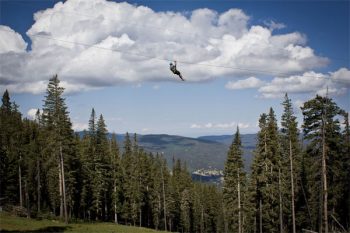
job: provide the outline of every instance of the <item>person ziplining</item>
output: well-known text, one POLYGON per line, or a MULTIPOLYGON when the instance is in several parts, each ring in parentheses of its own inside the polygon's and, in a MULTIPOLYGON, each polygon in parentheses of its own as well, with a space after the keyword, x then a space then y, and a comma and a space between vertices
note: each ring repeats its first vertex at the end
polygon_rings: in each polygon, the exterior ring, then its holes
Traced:
POLYGON ((176 65, 176 61, 174 61, 174 65, 171 61, 170 65, 170 69, 174 74, 179 76, 182 81, 185 81, 182 76, 180 72, 177 70, 176 65))

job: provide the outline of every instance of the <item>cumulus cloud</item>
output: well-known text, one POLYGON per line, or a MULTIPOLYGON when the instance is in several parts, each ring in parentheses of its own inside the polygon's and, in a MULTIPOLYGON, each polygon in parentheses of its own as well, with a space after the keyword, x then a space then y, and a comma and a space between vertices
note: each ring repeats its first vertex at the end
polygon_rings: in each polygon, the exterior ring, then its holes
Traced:
POLYGON ((88 128, 88 124, 79 122, 73 122, 72 125, 73 130, 76 131, 80 131, 87 130, 88 128))
POLYGON ((272 20, 268 20, 270 21, 264 21, 264 24, 269 27, 270 30, 272 31, 278 29, 282 29, 286 27, 286 25, 282 23, 278 23, 272 20))
POLYGON ((342 68, 337 71, 332 73, 331 74, 332 79, 336 82, 339 82, 349 87, 350 87, 350 71, 346 68, 342 68))
POLYGON ((202 128, 202 126, 198 124, 193 124, 189 127, 193 129, 198 129, 202 128))
POLYGON ((293 108, 294 112, 298 114, 301 113, 301 108, 303 105, 305 101, 298 99, 294 101, 293 104, 293 108))
POLYGON ((8 53, 12 52, 19 53, 24 52, 27 46, 27 44, 19 33, 17 33, 9 27, 8 26, 0 25, 0 53, 8 53))
POLYGON ((27 111, 27 115, 30 119, 34 120, 36 116, 36 114, 38 110, 39 109, 32 108, 27 111))
POLYGON ((191 129, 229 129, 237 127, 237 126, 242 129, 245 129, 250 127, 250 124, 246 123, 238 123, 234 122, 224 123, 214 123, 208 122, 210 123, 203 124, 199 124, 195 123, 190 126, 191 129))
POLYGON ((119 3, 103 0, 73 0, 56 3, 54 7, 34 13, 34 23, 26 33, 31 40, 31 50, 26 51, 26 44, 21 36, 6 26, 0 27, 0 89, 8 89, 12 92, 21 92, 40 93, 48 79, 57 73, 69 92, 73 92, 127 83, 139 83, 149 81, 178 81, 169 77, 168 60, 177 60, 179 68, 189 82, 198 82, 223 77, 235 78, 245 76, 258 75, 257 70, 275 70, 278 66, 278 72, 292 74, 324 66, 329 62, 327 58, 317 56, 311 48, 307 46, 305 35, 295 32, 275 36, 270 27, 279 28, 278 24, 268 26, 248 24, 250 17, 240 9, 231 9, 223 13, 219 13, 210 9, 197 9, 187 14, 176 12, 156 12, 146 6, 136 6, 125 2, 119 3), (185 62, 205 64, 212 66, 186 64, 185 62), (236 69, 223 69, 216 66, 228 66, 236 69))
POLYGON ((348 92, 348 88, 350 83, 350 72, 347 68, 342 68, 337 71, 329 74, 317 73, 313 71, 309 72, 306 72, 301 75, 293 75, 287 78, 281 77, 275 77, 272 81, 261 87, 258 90, 264 98, 280 98, 286 93, 309 93, 323 95, 329 94, 334 96, 338 95, 342 95, 348 92))
POLYGON ((256 88, 261 87, 264 83, 264 82, 254 77, 249 77, 249 78, 241 80, 235 81, 230 81, 224 86, 228 89, 234 90, 241 89, 256 88))

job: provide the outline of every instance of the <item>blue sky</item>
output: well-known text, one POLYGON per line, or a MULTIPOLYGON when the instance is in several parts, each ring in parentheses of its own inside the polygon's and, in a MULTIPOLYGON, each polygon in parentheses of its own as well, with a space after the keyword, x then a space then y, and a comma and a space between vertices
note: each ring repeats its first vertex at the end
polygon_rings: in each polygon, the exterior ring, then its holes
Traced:
POLYGON ((54 73, 58 74, 67 90, 66 99, 74 127, 79 131, 86 126, 92 107, 105 118, 108 129, 117 133, 136 132, 141 134, 160 133, 194 136, 221 134, 232 134, 236 126, 240 126, 242 133, 253 133, 258 130, 256 123, 261 113, 267 112, 271 105, 280 119, 282 96, 287 90, 295 105, 295 110, 301 120, 299 106, 317 93, 324 94, 328 85, 330 94, 341 107, 349 111, 350 107, 349 36, 349 1, 343 1, 140 1, 130 1, 126 3, 117 3, 100 0, 83 1, 69 0, 63 4, 56 1, 1 1, 0 32, 0 90, 9 89, 12 98, 18 104, 23 115, 30 117, 34 109, 42 107, 46 82, 54 73), (179 81, 168 69, 168 60, 178 59, 178 68, 184 74, 186 82, 179 81), (157 58, 151 59, 128 54, 127 52, 157 58), (42 10, 33 20, 33 14, 42 10))

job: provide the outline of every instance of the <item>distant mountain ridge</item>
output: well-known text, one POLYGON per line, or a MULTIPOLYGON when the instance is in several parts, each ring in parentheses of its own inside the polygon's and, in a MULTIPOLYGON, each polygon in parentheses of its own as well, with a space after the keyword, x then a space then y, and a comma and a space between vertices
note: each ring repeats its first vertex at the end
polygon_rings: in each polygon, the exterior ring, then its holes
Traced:
MULTIPOLYGON (((137 134, 137 140, 140 147, 149 152, 163 154, 167 161, 169 166, 172 166, 173 159, 180 159, 185 162, 188 168, 191 172, 203 168, 215 168, 221 170, 223 170, 227 155, 228 149, 232 142, 233 136, 231 135, 209 136, 203 136, 196 138, 186 137, 174 135, 160 134, 153 134, 143 135, 137 134)), ((256 134, 242 134, 241 136, 244 154, 245 167, 249 171, 253 155, 252 153, 255 148, 256 140, 256 134)), ((123 147, 125 134, 117 134, 117 140, 121 150, 123 147)), ((78 132, 79 136, 83 136, 83 132, 78 132)), ((134 134, 129 133, 130 137, 132 138, 134 134)), ((113 136, 109 132, 108 137, 113 136)))

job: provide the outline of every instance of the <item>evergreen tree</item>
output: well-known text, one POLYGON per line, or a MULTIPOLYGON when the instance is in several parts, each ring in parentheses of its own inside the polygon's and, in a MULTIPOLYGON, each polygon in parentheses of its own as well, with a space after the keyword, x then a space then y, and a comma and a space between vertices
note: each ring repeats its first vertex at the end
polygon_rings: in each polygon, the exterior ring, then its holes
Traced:
MULTIPOLYGON (((311 180, 310 185, 310 198, 309 202, 312 203, 311 211, 313 226, 313 230, 325 232, 329 231, 330 216, 339 217, 335 209, 341 201, 341 194, 344 189, 344 182, 341 181, 345 174, 339 167, 344 157, 341 151, 341 139, 339 117, 343 111, 330 98, 326 97, 316 96, 315 98, 304 103, 302 110, 304 117, 304 121, 303 128, 305 137, 309 142, 306 150, 306 154, 309 160, 312 160, 312 166, 309 175, 311 180)), ((335 228, 337 224, 332 221, 332 228, 335 228)))
MULTIPOLYGON (((109 209, 108 207, 111 200, 107 196, 109 195, 106 193, 111 192, 112 185, 111 166, 109 144, 107 134, 108 134, 102 113, 99 118, 97 123, 96 136, 96 176, 101 177, 100 183, 101 186, 99 190, 101 201, 100 199, 102 212, 101 213, 103 219, 106 220, 108 219, 108 215, 109 209)), ((95 179, 99 181, 99 178, 95 179)))
POLYGON ((60 216, 64 218, 66 223, 68 222, 66 183, 66 178, 73 182, 71 178, 66 177, 65 167, 68 164, 64 161, 74 156, 75 151, 73 142, 74 140, 74 136, 66 105, 65 100, 62 96, 65 88, 59 86, 60 82, 56 74, 54 77, 49 80, 43 108, 43 121, 48 134, 48 141, 46 149, 48 158, 48 164, 50 185, 49 190, 51 197, 52 208, 56 208, 56 200, 59 199, 60 205, 59 204, 60 216), (58 187, 59 191, 57 196, 56 187, 58 187), (58 181, 57 184, 52 178, 58 181))
POLYGON ((255 194, 255 203, 257 212, 256 215, 256 229, 260 232, 276 232, 281 231, 282 226, 281 217, 282 210, 281 208, 280 189, 280 159, 279 138, 278 134, 277 123, 273 109, 270 107, 269 115, 262 114, 259 121, 260 130, 258 134, 258 140, 255 154, 256 152, 252 167, 252 178, 256 187, 255 194))
POLYGON ((111 177, 112 175, 113 191, 112 198, 114 217, 114 221, 117 225, 118 223, 118 214, 120 214, 121 204, 121 194, 122 190, 121 183, 122 185, 121 180, 122 177, 120 160, 119 149, 116 136, 117 135, 113 134, 110 143, 110 148, 111 164, 112 168, 111 173, 112 171, 111 177))
POLYGON ((23 206, 23 198, 22 176, 21 172, 22 166, 22 149, 21 145, 22 137, 22 125, 21 114, 18 110, 18 106, 14 103, 11 102, 9 92, 6 90, 3 95, 2 100, 2 104, 0 110, 0 166, 1 168, 0 195, 6 202, 14 204, 18 202, 20 206, 23 206))
POLYGON ((223 196, 225 204, 228 223, 230 233, 231 232, 235 232, 242 233, 242 215, 243 217, 242 208, 243 198, 242 192, 244 185, 245 181, 245 177, 243 161, 242 156, 243 154, 241 140, 238 127, 232 143, 228 152, 227 158, 224 171, 224 175, 223 196))
POLYGON ((131 206, 133 191, 133 186, 135 163, 133 156, 132 149, 132 145, 129 134, 127 133, 126 133, 124 141, 124 148, 123 152, 122 161, 121 160, 122 166, 123 176, 122 180, 123 186, 122 184, 123 196, 122 213, 122 217, 127 225, 130 222, 132 213, 131 212, 131 206))
POLYGON ((284 190, 283 195, 290 200, 290 205, 287 205, 287 208, 290 209, 291 221, 287 217, 286 221, 289 226, 290 225, 292 230, 291 232, 296 233, 296 221, 295 212, 296 214, 295 206, 296 186, 297 182, 296 181, 298 177, 296 167, 296 159, 298 159, 300 154, 299 134, 298 131, 296 118, 294 115, 293 110, 292 103, 287 94, 285 94, 285 98, 282 104, 284 107, 284 111, 282 115, 282 119, 281 123, 282 127, 281 129, 282 137, 282 144, 283 156, 281 166, 282 164, 282 173, 286 175, 282 177, 291 182, 284 182, 284 190), (292 223, 288 224, 290 222, 292 223))
POLYGON ((189 189, 184 189, 181 194, 180 207, 180 219, 183 233, 184 232, 190 232, 191 230, 192 216, 191 218, 192 206, 192 201, 191 194, 189 189))
POLYGON ((150 203, 152 211, 152 220, 154 225, 156 229, 162 229, 167 230, 167 220, 169 212, 168 211, 168 199, 169 177, 170 175, 166 165, 166 160, 161 156, 157 153, 152 163, 151 167, 152 171, 151 175, 152 183, 152 190, 150 193, 150 203))
POLYGON ((79 155, 81 166, 80 178, 81 188, 81 197, 79 202, 81 207, 80 211, 80 217, 86 220, 91 221, 94 217, 95 211, 95 207, 93 203, 94 200, 93 195, 93 181, 95 173, 95 168, 94 164, 95 156, 93 152, 96 145, 90 142, 95 141, 95 137, 93 140, 91 137, 90 129, 89 131, 84 131, 82 137, 79 141, 79 155))
POLYGON ((341 213, 339 213, 340 220, 347 229, 350 229, 350 178, 349 180, 350 174, 350 137, 349 116, 349 112, 342 111, 342 112, 344 119, 344 129, 342 137, 343 137, 343 142, 342 144, 344 157, 343 168, 344 174, 342 182, 344 185, 343 195, 342 201, 339 202, 339 208, 341 205, 341 213))

